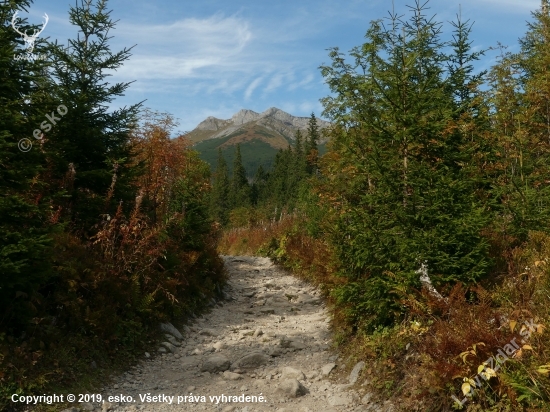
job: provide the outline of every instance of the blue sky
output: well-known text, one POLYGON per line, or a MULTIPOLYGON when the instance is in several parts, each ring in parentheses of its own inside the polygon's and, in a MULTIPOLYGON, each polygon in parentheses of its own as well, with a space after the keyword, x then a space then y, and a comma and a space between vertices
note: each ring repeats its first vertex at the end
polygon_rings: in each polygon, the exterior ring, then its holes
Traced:
MULTIPOLYGON (((387 16, 393 2, 377 0, 280 0, 276 1, 254 0, 182 0, 110 0, 108 4, 114 19, 119 20, 111 41, 113 51, 136 44, 131 59, 111 77, 110 81, 134 81, 126 95, 116 100, 116 106, 123 106, 147 99, 145 106, 160 111, 171 113, 180 120, 179 130, 191 130, 208 115, 226 119, 243 107, 260 113, 273 105, 297 116, 308 116, 313 110, 319 117, 323 108, 318 100, 330 93, 317 67, 330 62, 326 48, 336 46, 346 52, 354 46, 362 44, 370 21, 387 16)), ((514 51, 518 49, 518 38, 525 33, 527 20, 531 19, 531 11, 540 6, 540 0, 431 0, 429 5, 439 21, 445 22, 454 19, 461 3, 462 16, 475 22, 472 37, 475 48, 487 48, 501 42, 514 51)), ((76 37, 76 29, 68 21, 69 5, 74 5, 76 0, 35 0, 28 13, 20 13, 20 17, 28 17, 30 22, 40 23, 43 14, 47 13, 51 19, 41 36, 62 41, 76 37)), ((414 0, 394 0, 396 11, 404 13, 414 0)), ((489 67, 495 60, 497 52, 489 52, 479 68, 489 67)))

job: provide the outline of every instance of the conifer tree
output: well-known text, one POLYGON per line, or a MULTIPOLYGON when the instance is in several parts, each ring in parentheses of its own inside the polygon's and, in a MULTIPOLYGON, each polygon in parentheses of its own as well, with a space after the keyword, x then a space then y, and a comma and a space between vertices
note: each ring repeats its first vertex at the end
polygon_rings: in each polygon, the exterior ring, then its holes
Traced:
POLYGON ((79 29, 78 39, 69 39, 68 48, 56 43, 51 45, 49 52, 54 60, 50 90, 58 108, 62 106, 62 111, 52 107, 55 124, 46 131, 48 149, 57 153, 52 159, 55 177, 61 182, 72 164, 75 172, 74 184, 70 193, 70 201, 63 206, 70 211, 70 217, 76 228, 86 230, 96 222, 100 214, 113 211, 121 201, 134 199, 135 194, 131 183, 134 171, 129 166, 131 149, 130 142, 130 131, 137 121, 137 116, 141 103, 108 112, 107 107, 118 96, 122 96, 129 86, 130 82, 111 84, 106 82, 108 71, 118 69, 130 56, 131 48, 125 48, 117 52, 112 52, 109 43, 111 31, 117 23, 111 19, 106 0, 79 0, 69 11, 69 21, 79 29), (113 191, 108 199, 109 188, 114 181, 113 191))
MULTIPOLYGON (((461 101, 457 98, 464 86, 457 74, 449 79, 446 64, 457 56, 443 53, 448 45, 440 39, 441 25, 425 15, 426 5, 417 1, 409 20, 403 21, 396 15, 392 15, 388 25, 378 21, 372 23, 366 35, 367 43, 351 51, 355 64, 348 64, 337 48, 331 50, 332 66, 322 66, 322 72, 335 96, 323 99, 326 115, 334 120, 333 137, 333 152, 325 162, 324 175, 331 176, 322 185, 323 198, 332 206, 332 240, 341 265, 340 273, 349 278, 349 283, 333 292, 338 301, 350 305, 349 319, 358 327, 368 330, 391 323, 404 314, 395 293, 398 288, 406 293, 420 285, 416 271, 422 262, 427 262, 432 280, 436 286, 449 282, 474 282, 485 274, 490 264, 486 242, 479 233, 489 220, 483 206, 474 200, 477 181, 472 175, 469 165, 449 167, 459 158, 476 157, 477 144, 448 131, 456 129, 456 114, 461 101)), ((462 42, 469 44, 466 30, 462 42)))
POLYGON ((306 170, 310 175, 316 173, 317 168, 318 152, 318 146, 320 137, 319 130, 316 118, 314 113, 312 111, 308 124, 307 134, 305 146, 305 152, 307 163, 306 170))
POLYGON ((230 198, 230 203, 232 208, 245 207, 249 205, 250 201, 250 187, 246 175, 246 171, 242 163, 242 158, 240 148, 240 144, 236 145, 233 167, 233 173, 231 181, 230 198))
POLYGON ((230 182, 228 172, 228 167, 220 147, 218 150, 218 157, 216 170, 214 176, 210 202, 210 214, 214 219, 218 221, 223 225, 228 223, 230 203, 229 202, 230 182))
POLYGON ((267 194, 266 191, 267 182, 268 178, 268 174, 264 170, 262 164, 258 168, 253 180, 251 191, 251 201, 253 205, 257 206, 265 200, 267 194))
POLYGON ((300 130, 297 130, 295 137, 294 156, 292 168, 293 174, 293 179, 295 183, 296 189, 299 181, 300 182, 305 178, 306 172, 307 162, 306 164, 305 149, 303 143, 303 138, 300 130))
MULTIPOLYGON (((43 119, 45 108, 43 100, 44 91, 38 87, 44 83, 44 67, 41 61, 14 60, 14 55, 22 53, 19 47, 21 42, 20 36, 11 28, 11 19, 16 11, 27 10, 30 1, 15 0, 0 5, 0 228, 0 321, 0 325, 4 331, 14 327, 10 332, 20 334, 28 325, 29 317, 36 316, 31 301, 37 301, 40 288, 49 281, 52 275, 50 257, 51 240, 49 236, 50 206, 44 195, 44 182, 36 180, 44 170, 44 158, 39 140, 33 138, 33 131, 43 119)), ((32 30, 27 23, 20 22, 20 30, 32 30)), ((41 45, 37 43, 35 53, 43 52, 41 45)))
POLYGON ((541 9, 533 13, 534 21, 528 24, 528 31, 520 41, 521 49, 517 54, 505 53, 491 72, 492 97, 494 112, 494 127, 495 145, 499 154, 498 168, 505 171, 499 178, 495 193, 502 202, 503 221, 510 222, 509 230, 521 240, 525 240, 529 230, 548 230, 550 226, 550 187, 548 177, 550 173, 550 82, 548 74, 550 67, 550 20, 548 0, 543 0, 541 9))

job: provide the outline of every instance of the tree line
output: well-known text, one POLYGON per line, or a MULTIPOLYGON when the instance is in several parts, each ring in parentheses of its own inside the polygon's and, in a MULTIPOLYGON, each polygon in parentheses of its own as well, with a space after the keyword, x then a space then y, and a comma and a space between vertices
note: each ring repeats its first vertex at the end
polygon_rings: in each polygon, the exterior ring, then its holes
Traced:
POLYGON ((296 132, 293 146, 289 145, 286 150, 280 149, 276 155, 272 169, 267 171, 260 165, 253 178, 249 179, 243 166, 239 143, 236 147, 232 173, 229 177, 228 166, 220 148, 218 152, 218 158, 216 169, 213 174, 210 208, 211 217, 223 225, 237 227, 255 223, 260 220, 278 219, 282 213, 290 213, 295 210, 298 200, 308 184, 308 179, 318 173, 319 142, 321 137, 315 114, 312 112, 304 137, 299 129, 296 132))
POLYGON ((498 62, 489 70, 476 73, 475 64, 487 52, 473 50, 471 37, 472 23, 458 17, 452 24, 450 40, 443 40, 443 25, 428 13, 428 5, 416 1, 407 20, 391 12, 389 19, 373 21, 366 34, 366 42, 350 51, 351 63, 337 47, 330 50, 331 65, 321 66, 321 72, 334 95, 323 99, 324 113, 333 123, 329 153, 321 161, 322 179, 317 187, 321 204, 326 208, 325 235, 329 237, 339 263, 339 272, 348 282, 334 291, 335 298, 348 308, 349 321, 360 330, 370 331, 398 322, 408 311, 401 303, 404 294, 422 288, 417 270, 426 263, 435 288, 447 288, 459 282, 470 285, 496 278, 502 270, 503 255, 526 240, 530 230, 550 230, 550 82, 547 74, 550 67, 550 18, 545 0, 520 43, 521 49, 517 54, 502 50, 498 62))

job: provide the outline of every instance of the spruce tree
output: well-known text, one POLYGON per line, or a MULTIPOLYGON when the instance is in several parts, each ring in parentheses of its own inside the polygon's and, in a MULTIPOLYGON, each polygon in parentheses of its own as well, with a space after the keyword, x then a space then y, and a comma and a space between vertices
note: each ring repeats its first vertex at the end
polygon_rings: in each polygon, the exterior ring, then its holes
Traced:
POLYGON ((264 202, 267 196, 266 189, 268 174, 264 170, 262 164, 258 168, 253 180, 251 191, 251 201, 253 205, 257 206, 264 202))
POLYGON ((246 171, 242 163, 242 158, 240 148, 240 144, 236 145, 233 169, 233 173, 231 181, 230 202, 232 208, 245 207, 249 205, 250 201, 250 187, 246 175, 246 171))
POLYGON ((550 68, 550 24, 549 5, 547 0, 543 0, 541 9, 533 13, 534 21, 528 24, 528 31, 520 41, 521 49, 517 54, 506 53, 492 70, 491 76, 495 145, 498 152, 498 168, 504 170, 497 182, 494 193, 501 201, 503 222, 508 222, 508 230, 517 237, 518 241, 525 240, 530 230, 550 230, 550 186, 548 178, 550 174, 550 82, 548 75, 550 68))
POLYGON ((110 34, 116 23, 110 17, 106 0, 80 0, 69 10, 69 21, 79 29, 78 38, 69 40, 67 48, 57 42, 51 45, 49 51, 54 60, 50 90, 58 106, 50 109, 54 124, 46 130, 47 149, 57 154, 52 160, 54 167, 54 176, 61 182, 69 169, 74 168, 75 177, 69 200, 63 206, 69 211, 71 220, 77 229, 86 231, 96 222, 100 214, 114 211, 120 201, 133 200, 135 195, 131 182, 134 178, 130 163, 131 148, 130 143, 130 131, 136 123, 140 104, 108 111, 108 106, 118 96, 122 96, 129 86, 129 82, 111 84, 107 83, 108 71, 118 69, 130 56, 131 48, 126 48, 114 53, 109 46, 110 34), (116 180, 113 192, 108 199, 109 187, 116 180))
POLYGON ((210 215, 224 226, 228 223, 230 206, 229 201, 230 183, 227 164, 220 148, 218 150, 218 157, 216 170, 214 174, 210 203, 210 215))
MULTIPOLYGON (((20 334, 29 324, 29 318, 37 315, 35 305, 30 303, 39 301, 38 292, 52 277, 50 255, 50 206, 44 196, 44 183, 37 178, 44 170, 44 158, 39 140, 33 138, 33 131, 43 119, 45 108, 43 101, 44 90, 36 86, 44 83, 44 63, 40 61, 14 60, 14 55, 22 53, 20 36, 10 27, 12 17, 16 11, 26 11, 31 2, 18 0, 0 5, 0 214, 0 310, 1 315, 0 326, 3 331, 20 334)), ((38 42, 33 53, 43 53, 42 45, 38 42)), ((31 30, 26 23, 20 21, 20 30, 31 30)))
POLYGON ((388 25, 376 20, 367 31, 365 44, 351 51, 355 64, 348 64, 337 48, 331 50, 332 66, 322 66, 322 72, 335 96, 323 99, 325 114, 334 121, 333 152, 325 163, 324 175, 332 177, 323 182, 324 198, 332 208, 331 240, 340 262, 340 273, 348 278, 349 283, 334 290, 335 299, 350 306, 349 316, 356 326, 368 330, 392 323, 404 315, 396 290, 408 293, 421 286, 416 270, 426 261, 435 287, 454 282, 472 283, 484 276, 490 264, 487 242, 479 234, 488 221, 486 210, 476 199, 475 193, 477 182, 469 164, 456 165, 456 160, 477 156, 478 144, 448 131, 456 129, 456 114, 461 103, 456 97, 464 87, 458 76, 448 77, 447 63, 458 56, 443 53, 450 44, 441 41, 441 25, 425 15, 426 5, 417 1, 409 20, 405 21, 392 14, 388 25))
POLYGON ((305 154, 305 150, 303 142, 303 138, 300 130, 297 130, 295 137, 294 156, 292 168, 293 178, 296 188, 301 181, 305 178, 307 165, 305 154))
POLYGON ((305 145, 305 154, 307 162, 306 170, 309 175, 316 173, 317 169, 318 153, 318 146, 320 137, 319 130, 316 118, 314 113, 312 111, 308 124, 307 135, 305 145))

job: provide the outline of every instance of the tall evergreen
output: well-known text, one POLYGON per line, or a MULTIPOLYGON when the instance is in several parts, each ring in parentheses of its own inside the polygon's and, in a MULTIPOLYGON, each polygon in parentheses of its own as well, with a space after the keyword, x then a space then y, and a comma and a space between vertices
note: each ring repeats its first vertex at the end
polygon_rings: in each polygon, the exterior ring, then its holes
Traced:
POLYGON ((293 179, 296 183, 302 181, 305 177, 307 165, 306 158, 306 150, 304 147, 303 137, 300 130, 297 130, 295 136, 294 157, 294 161, 292 167, 293 179))
POLYGON ((57 43, 52 44, 49 51, 54 61, 50 91, 54 98, 56 106, 48 110, 54 120, 46 132, 48 149, 57 153, 52 159, 54 176, 61 182, 70 169, 74 170, 74 184, 71 189, 69 201, 64 205, 77 229, 87 229, 96 221, 100 214, 114 210, 120 201, 133 200, 135 194, 131 184, 133 170, 129 166, 131 151, 129 133, 135 123, 140 104, 125 107, 109 112, 108 107, 117 96, 123 96, 131 82, 111 84, 107 83, 108 71, 119 69, 130 56, 130 48, 125 48, 117 52, 112 52, 109 43, 111 31, 117 23, 111 19, 106 0, 79 0, 69 11, 70 22, 78 28, 79 32, 77 39, 70 39, 67 47, 57 43), (115 182, 111 205, 107 205, 110 185, 115 182))
POLYGON ((550 173, 550 80, 547 75, 550 68, 550 24, 549 5, 547 0, 543 0, 541 9, 533 13, 534 21, 528 24, 528 31, 520 41, 521 49, 519 53, 503 55, 499 63, 492 69, 490 77, 493 91, 492 99, 494 115, 494 144, 498 152, 498 169, 503 170, 495 186, 503 207, 503 222, 510 222, 509 229, 520 240, 525 240, 529 230, 548 230, 550 226, 550 187, 547 177, 550 173))
MULTIPOLYGON (((0 327, 14 327, 18 335, 28 326, 28 317, 37 315, 33 310, 40 287, 47 283, 51 275, 49 223, 51 209, 43 197, 45 183, 36 180, 43 171, 44 161, 39 140, 35 140, 33 133, 37 123, 41 122, 45 107, 41 97, 45 91, 37 86, 44 83, 42 62, 14 60, 14 55, 21 53, 19 36, 9 25, 15 11, 27 10, 30 1, 15 0, 0 5, 0 226, 0 314, 0 327), (29 143, 35 146, 30 149, 29 143)), ((31 29, 26 23, 20 22, 21 30, 31 29)), ((38 43, 34 52, 40 54, 43 50, 38 43)))
MULTIPOLYGON (((467 129, 457 128, 455 115, 461 102, 455 95, 464 88, 458 76, 448 77, 447 62, 458 59, 452 50, 450 56, 443 53, 449 45, 440 39, 441 25, 425 15, 426 5, 417 1, 409 20, 403 21, 396 15, 392 15, 388 24, 373 22, 366 35, 367 43, 352 50, 355 64, 347 64, 337 48, 331 50, 332 66, 322 66, 322 72, 335 96, 323 99, 326 115, 334 120, 333 139, 334 154, 326 162, 325 175, 332 177, 323 183, 324 196, 333 208, 332 241, 341 264, 340 272, 349 278, 349 284, 335 289, 335 298, 350 305, 350 319, 358 327, 368 330, 390 323, 404 315, 395 290, 421 287, 416 271, 426 261, 435 286, 450 282, 474 282, 485 274, 490 264, 487 243, 479 234, 488 221, 485 209, 475 196, 477 182, 468 163, 456 164, 457 160, 466 161, 477 156, 479 147, 475 141, 448 131, 459 129, 457 133, 467 133, 467 129)), ((468 44, 466 32, 463 44, 468 44)))
POLYGON ((214 176, 210 202, 210 212, 212 217, 224 225, 228 223, 230 206, 229 201, 230 183, 227 164, 220 148, 218 150, 218 157, 216 170, 214 176))
POLYGON ((320 138, 319 128, 317 122, 314 112, 313 111, 308 122, 307 135, 305 145, 305 153, 307 161, 306 171, 310 174, 315 173, 317 169, 318 151, 318 146, 320 138))
POLYGON ((243 165, 240 147, 238 143, 235 150, 235 154, 233 166, 233 173, 231 181, 230 198, 230 203, 233 208, 249 206, 250 200, 250 187, 246 175, 246 171, 243 165))
POLYGON ((267 195, 267 189, 266 191, 268 177, 269 175, 264 170, 262 164, 258 168, 256 173, 253 179, 251 190, 251 201, 253 205, 257 206, 264 201, 267 195))

